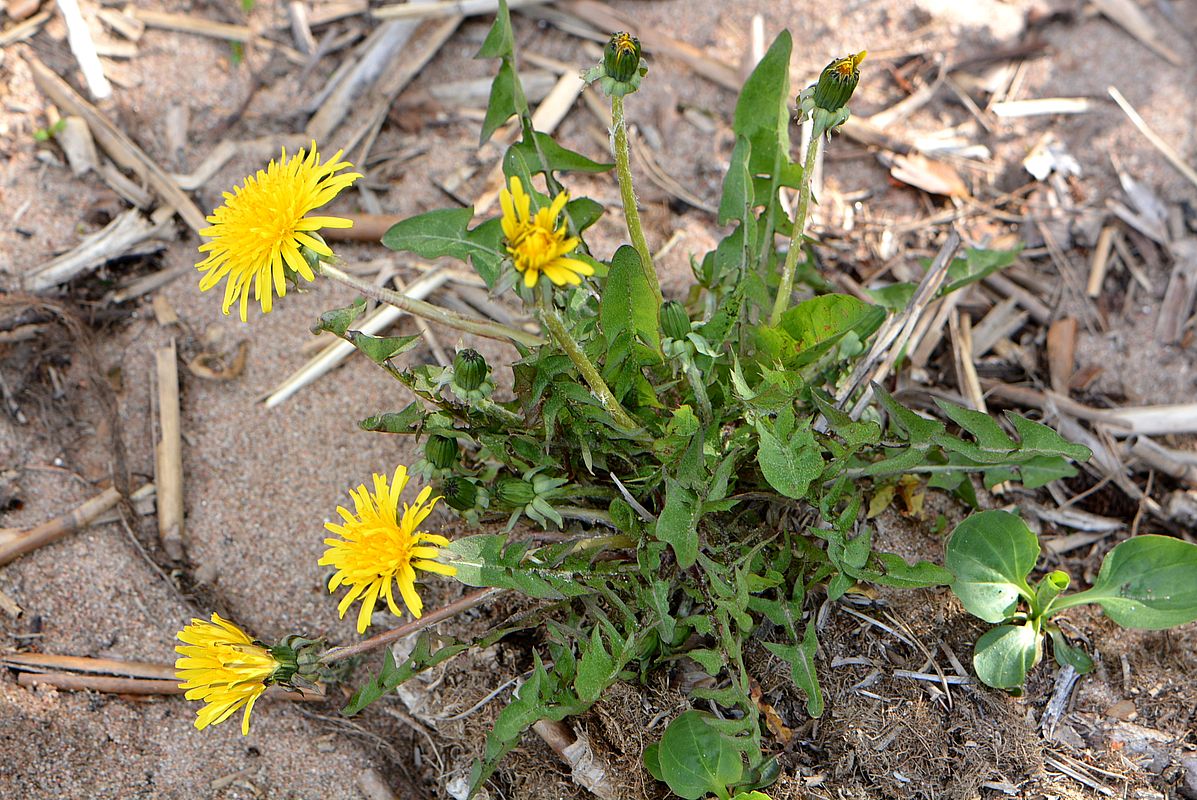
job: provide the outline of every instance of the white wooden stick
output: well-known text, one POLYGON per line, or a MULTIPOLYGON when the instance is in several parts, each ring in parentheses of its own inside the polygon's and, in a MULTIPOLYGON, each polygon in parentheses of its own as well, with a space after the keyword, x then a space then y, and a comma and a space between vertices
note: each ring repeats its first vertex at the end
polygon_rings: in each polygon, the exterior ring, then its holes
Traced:
POLYGON ((88 28, 80 10, 77 0, 57 0, 57 4, 63 15, 67 28, 69 45, 78 62, 92 97, 98 101, 106 99, 112 95, 112 89, 105 75, 88 28))
MULTIPOLYGON (((280 404, 303 387, 329 372, 355 351, 354 346, 342 340, 336 340, 319 354, 277 386, 265 399, 266 408, 272 408, 280 404)), ((382 304, 355 329, 368 334, 375 334, 385 329, 407 313, 393 306, 382 304)), ((404 294, 408 297, 422 300, 450 279, 449 273, 439 270, 427 274, 412 283, 404 294)))

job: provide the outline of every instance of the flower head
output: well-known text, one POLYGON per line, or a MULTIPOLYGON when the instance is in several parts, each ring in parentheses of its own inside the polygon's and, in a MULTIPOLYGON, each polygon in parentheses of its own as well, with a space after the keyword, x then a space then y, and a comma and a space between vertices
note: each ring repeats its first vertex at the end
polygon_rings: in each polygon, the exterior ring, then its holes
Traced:
POLYGON ((548 208, 542 208, 531 214, 531 196, 526 193, 519 178, 514 175, 510 180, 510 190, 501 190, 502 227, 506 241, 506 249, 513 261, 516 270, 523 274, 526 286, 534 288, 542 272, 556 285, 579 284, 582 277, 594 274, 594 268, 584 261, 566 257, 580 245, 580 238, 567 236, 566 223, 557 221, 568 200, 566 193, 559 193, 548 208))
POLYGON ((437 562, 440 553, 437 546, 447 546, 449 542, 444 536, 420 531, 419 527, 431 512, 440 498, 431 498, 432 487, 425 487, 418 495, 413 505, 404 504, 401 516, 398 509, 399 498, 408 482, 407 467, 398 466, 389 485, 385 475, 373 474, 374 491, 370 492, 364 484, 350 492, 356 509, 353 513, 341 506, 337 510, 344 524, 326 523, 326 529, 342 538, 328 538, 323 541, 329 547, 318 564, 332 566, 337 570, 329 582, 330 593, 345 583, 350 588, 339 604, 339 614, 343 618, 351 605, 360 598, 362 602, 357 621, 358 633, 366 631, 376 602, 384 597, 393 615, 402 616, 394 598, 393 585, 397 584, 404 603, 414 617, 421 617, 423 605, 415 587, 416 569, 451 576, 456 574, 455 567, 437 562))
POLYGON ((250 713, 257 698, 265 691, 266 685, 281 665, 266 647, 253 641, 237 626, 214 613, 210 622, 195 618, 177 636, 185 645, 174 648, 181 656, 175 663, 176 674, 188 700, 204 700, 205 706, 198 710, 195 727, 201 730, 208 726, 222 722, 241 708, 245 708, 242 726, 242 735, 248 735, 250 713))
POLYGON ((297 274, 309 282, 315 279, 308 258, 331 257, 332 252, 316 232, 322 228, 349 228, 353 222, 344 218, 307 215, 334 199, 338 193, 362 176, 355 172, 336 174, 353 166, 340 160, 341 151, 322 164, 314 141, 310 150, 287 158, 285 148, 279 161, 272 160, 266 169, 246 178, 243 185, 223 194, 225 203, 206 218, 212 224, 200 233, 210 239, 198 248, 208 256, 195 266, 204 273, 199 288, 205 292, 226 278, 222 311, 226 314, 238 300, 241 320, 246 321, 251 289, 264 314, 272 310, 273 295, 285 296, 287 280, 297 274))
POLYGON ((867 50, 831 61, 823 70, 815 87, 813 97, 815 106, 834 113, 845 106, 855 90, 860 77, 859 66, 867 56, 867 50))

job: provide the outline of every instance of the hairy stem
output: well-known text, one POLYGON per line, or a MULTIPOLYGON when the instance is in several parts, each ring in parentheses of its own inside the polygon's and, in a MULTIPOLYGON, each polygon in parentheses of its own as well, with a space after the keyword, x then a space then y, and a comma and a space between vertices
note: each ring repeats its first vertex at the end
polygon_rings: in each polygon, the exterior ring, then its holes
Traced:
POLYGON ((811 183, 821 136, 817 129, 812 134, 807 151, 800 186, 799 202, 793 222, 793 231, 774 305, 770 318, 770 325, 775 326, 779 324, 782 314, 788 309, 793 289, 793 285, 798 256, 803 250, 803 239, 811 192, 811 183))
POLYGON ((319 262, 318 271, 325 276, 379 302, 386 303, 420 318, 465 332, 496 340, 514 342, 528 346, 536 346, 545 343, 540 336, 492 321, 466 316, 421 300, 414 299, 384 287, 380 287, 343 271, 325 262, 319 262))
POLYGON ((618 180, 626 223, 633 247, 638 253, 646 279, 653 292, 658 307, 663 303, 663 297, 650 250, 644 236, 638 212, 636 198, 631 178, 629 148, 622 96, 615 95, 611 96, 614 151, 618 180))
POLYGON ((619 426, 629 432, 636 431, 639 427, 618 401, 595 366, 566 328, 560 316, 547 297, 547 293, 542 291, 537 293, 541 317, 552 338, 563 350, 573 363, 602 406, 614 419, 619 426))
POLYGON ((505 590, 497 588, 486 588, 471 593, 447 605, 428 613, 417 619, 351 645, 329 649, 320 659, 321 663, 328 664, 358 655, 389 644, 479 605, 505 590))

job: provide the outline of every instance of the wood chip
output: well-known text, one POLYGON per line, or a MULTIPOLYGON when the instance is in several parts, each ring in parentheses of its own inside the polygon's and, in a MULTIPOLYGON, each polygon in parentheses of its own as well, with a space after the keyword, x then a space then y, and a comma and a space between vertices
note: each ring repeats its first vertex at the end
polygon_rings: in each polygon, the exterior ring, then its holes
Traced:
POLYGON ((956 170, 947 163, 930 159, 920 153, 911 153, 906 155, 898 154, 893 157, 890 172, 894 179, 932 194, 954 197, 968 197, 970 193, 967 186, 956 170))
POLYGON ((989 110, 998 117, 1006 119, 1050 115, 1066 115, 1087 113, 1095 107, 1094 102, 1088 98, 1078 97, 1071 98, 1061 97, 1039 98, 998 102, 992 104, 989 110))
POLYGON ((73 175, 79 177, 99 167, 99 157, 94 140, 84 119, 78 116, 71 115, 62 119, 62 128, 55 135, 54 139, 64 152, 73 175))
POLYGON ((1050 381, 1053 390, 1062 394, 1067 394, 1070 379, 1075 369, 1075 358, 1078 327, 1078 321, 1071 316, 1054 321, 1049 327, 1047 335, 1047 353, 1050 381))
POLYGON ((159 536, 165 552, 175 562, 181 561, 185 554, 183 541, 184 529, 183 474, 181 447, 181 420, 176 345, 173 336, 169 345, 159 348, 156 353, 156 372, 158 393, 159 437, 155 450, 156 457, 155 466, 159 536))
POLYGON ((42 25, 51 18, 50 11, 43 11, 28 19, 0 32, 0 48, 6 47, 11 44, 28 39, 39 31, 42 25))
POLYGON ((166 203, 175 209, 188 225, 197 233, 207 225, 203 214, 190 198, 178 187, 160 167, 97 109, 78 94, 58 76, 35 57, 29 56, 28 63, 36 85, 52 101, 67 112, 84 118, 97 142, 113 160, 122 166, 133 171, 150 184, 166 203))
MULTIPOLYGON (((498 0, 440 0, 421 4, 407 3, 380 6, 370 13, 377 19, 401 19, 416 20, 435 17, 456 16, 472 16, 494 14, 498 9, 498 0)), ((507 0, 508 9, 514 10, 524 7, 547 3, 551 0, 507 0)))
POLYGON ((1172 244, 1170 248, 1175 260, 1159 313, 1156 330, 1156 339, 1165 344, 1180 344, 1188 322, 1194 311, 1194 304, 1197 299, 1197 239, 1190 237, 1172 244))
POLYGON ((1086 290, 1087 295, 1091 298, 1097 298, 1101 293, 1113 245, 1113 237, 1115 230, 1112 225, 1106 225, 1101 230, 1093 253, 1086 290))
MULTIPOLYGON (((30 291, 37 292, 44 291, 76 278, 103 265, 113 259, 129 254, 132 248, 144 241, 166 235, 171 226, 169 221, 156 223, 136 209, 129 209, 117 217, 100 231, 87 237, 74 249, 30 271, 25 277, 25 285, 30 291)), ((161 247, 155 246, 150 252, 161 247)))
POLYGON ((1094 6, 1104 15, 1122 27, 1134 37, 1174 65, 1179 67, 1184 63, 1178 54, 1163 42, 1162 36, 1142 8, 1132 0, 1092 0, 1094 6))
POLYGON ((1186 162, 1175 148, 1164 140, 1149 127, 1146 122, 1124 96, 1113 86, 1109 86, 1107 90, 1111 96, 1132 122, 1150 143, 1189 181, 1197 187, 1197 172, 1186 162))
POLYGON ((120 492, 114 488, 109 488, 85 502, 66 514, 24 531, 8 532, 0 535, 0 565, 6 564, 20 556, 38 548, 56 541, 91 524, 99 515, 112 508, 120 501, 120 492))

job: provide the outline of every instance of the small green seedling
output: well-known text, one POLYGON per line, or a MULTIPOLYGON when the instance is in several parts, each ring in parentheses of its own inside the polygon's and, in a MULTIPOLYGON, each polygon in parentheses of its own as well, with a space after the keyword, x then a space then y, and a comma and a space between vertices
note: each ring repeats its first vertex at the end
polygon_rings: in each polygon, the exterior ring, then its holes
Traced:
POLYGON ((687 800, 696 800, 712 795, 723 800, 768 800, 768 796, 754 789, 774 781, 778 772, 776 762, 770 759, 755 770, 745 768, 741 754, 742 748, 736 738, 718 730, 719 721, 710 715, 692 709, 676 717, 667 727, 661 741, 646 748, 643 754, 645 766, 653 777, 666 783, 674 794, 687 800))
POLYGON ((1025 682, 1027 673, 1041 660, 1044 634, 1052 636, 1054 656, 1061 666, 1070 665, 1082 674, 1092 670, 1093 661, 1082 649, 1070 645, 1051 619, 1063 610, 1087 603, 1099 604, 1107 616, 1122 627, 1157 630, 1197 621, 1197 545, 1166 536, 1142 535, 1124 541, 1107 554, 1092 588, 1066 596, 1071 577, 1061 570, 1050 572, 1032 587, 1027 580, 1041 553, 1036 536, 1019 517, 1004 511, 987 511, 969 517, 957 526, 947 542, 945 565, 955 578, 951 587, 969 613, 997 626, 978 639, 972 662, 978 677, 987 685, 1018 693, 1025 682))

